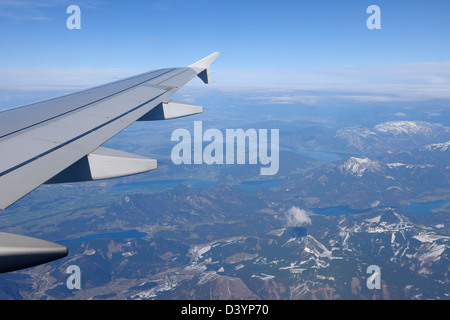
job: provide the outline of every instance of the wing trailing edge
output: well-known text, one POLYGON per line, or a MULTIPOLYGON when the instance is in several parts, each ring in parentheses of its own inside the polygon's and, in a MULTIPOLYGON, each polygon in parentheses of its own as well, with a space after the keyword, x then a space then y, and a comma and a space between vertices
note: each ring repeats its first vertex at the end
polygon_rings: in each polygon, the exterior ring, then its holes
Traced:
POLYGON ((157 160, 117 150, 100 147, 93 152, 73 164, 45 183, 49 184, 67 183, 78 182, 103 180, 127 176, 156 170, 158 166, 157 160))
POLYGON ((166 120, 179 118, 188 116, 198 114, 203 112, 203 107, 201 106, 190 104, 189 103, 172 100, 160 104, 138 120, 139 121, 149 121, 166 120))

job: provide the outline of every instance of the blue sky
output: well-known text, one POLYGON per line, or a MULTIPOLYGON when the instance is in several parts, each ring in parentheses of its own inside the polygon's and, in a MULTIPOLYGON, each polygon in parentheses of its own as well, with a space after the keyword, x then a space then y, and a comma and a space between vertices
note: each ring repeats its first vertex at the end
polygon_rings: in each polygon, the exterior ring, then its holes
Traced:
POLYGON ((416 91, 411 85, 438 86, 439 95, 448 90, 450 83, 450 2, 446 0, 370 1, 359 0, 277 1, 198 0, 132 1, 0 0, 0 89, 11 89, 11 85, 23 83, 30 84, 25 88, 43 88, 55 81, 70 89, 161 67, 185 66, 215 51, 224 53, 215 63, 216 80, 226 86, 268 86, 320 90, 347 90, 361 84, 378 88, 375 92, 383 91, 382 84, 409 85, 409 91, 416 91), (66 28, 67 8, 71 3, 81 7, 81 30, 70 30, 66 28), (381 8, 381 30, 370 30, 366 27, 367 7, 374 4, 381 8))

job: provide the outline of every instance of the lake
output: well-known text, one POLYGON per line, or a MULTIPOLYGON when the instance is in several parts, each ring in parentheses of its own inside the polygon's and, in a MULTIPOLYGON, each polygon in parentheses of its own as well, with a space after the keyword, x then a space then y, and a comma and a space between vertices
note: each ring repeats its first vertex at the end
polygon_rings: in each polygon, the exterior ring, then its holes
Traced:
POLYGON ((107 238, 112 239, 129 239, 142 238, 144 237, 148 234, 137 230, 127 230, 127 231, 98 234, 94 234, 73 239, 59 241, 56 243, 66 246, 70 244, 89 241, 99 239, 103 239, 107 238))
MULTIPOLYGON (((436 200, 438 201, 425 202, 421 203, 415 202, 409 203, 411 205, 394 207, 408 214, 432 214, 434 210, 440 208, 440 207, 450 203, 450 200, 436 200)), ((313 213, 331 216, 333 215, 352 214, 357 214, 367 212, 371 210, 384 207, 371 208, 363 209, 353 209, 347 206, 332 206, 334 207, 320 208, 309 208, 313 213)))
POLYGON ((312 149, 308 149, 284 147, 280 147, 280 151, 289 151, 305 156, 323 161, 325 163, 331 163, 339 160, 346 159, 354 155, 347 154, 327 151, 316 150, 312 149))
MULTIPOLYGON (((153 180, 129 183, 120 183, 113 185, 111 189, 114 191, 124 191, 142 188, 149 188, 163 191, 169 189, 176 187, 178 185, 189 185, 195 188, 209 188, 218 185, 218 182, 192 179, 176 179, 172 180, 153 180)), ((285 147, 280 147, 280 150, 289 151, 323 161, 325 163, 329 163, 350 157, 352 155, 326 151, 321 151, 310 149, 297 149, 285 147)), ((279 187, 282 181, 283 180, 270 180, 266 181, 244 181, 235 187, 243 190, 250 191, 258 189, 267 189, 279 187)))
POLYGON ((436 201, 419 203, 417 202, 411 202, 410 205, 406 206, 401 206, 397 208, 407 213, 410 214, 430 214, 434 213, 432 211, 450 203, 450 200, 438 200, 436 201))
POLYGON ((371 209, 353 209, 347 206, 332 206, 334 207, 316 208, 310 208, 310 209, 313 213, 322 215, 331 216, 347 214, 357 214, 369 211, 371 209))
POLYGON ((258 189, 266 189, 275 188, 279 187, 281 183, 283 180, 281 179, 277 179, 279 180, 259 181, 244 181, 238 185, 236 187, 242 190, 251 191, 258 189))
POLYGON ((111 189, 115 191, 123 191, 136 189, 141 188, 150 188, 160 190, 164 190, 173 188, 179 185, 189 185, 195 188, 209 188, 218 184, 213 181, 207 181, 191 179, 187 179, 183 180, 179 179, 177 180, 152 180, 139 182, 127 183, 121 183, 114 185, 111 189))
MULTIPOLYGON (((191 186, 195 188, 202 188, 204 189, 213 187, 219 184, 213 181, 209 181, 190 179, 186 179, 184 180, 153 180, 140 182, 130 183, 121 183, 114 185, 111 189, 115 191, 125 191, 142 188, 150 188, 160 190, 164 190, 171 189, 179 185, 187 185, 191 186)), ((277 179, 279 180, 255 181, 244 181, 235 187, 242 190, 251 191, 258 189, 267 189, 279 187, 283 179, 277 179)))

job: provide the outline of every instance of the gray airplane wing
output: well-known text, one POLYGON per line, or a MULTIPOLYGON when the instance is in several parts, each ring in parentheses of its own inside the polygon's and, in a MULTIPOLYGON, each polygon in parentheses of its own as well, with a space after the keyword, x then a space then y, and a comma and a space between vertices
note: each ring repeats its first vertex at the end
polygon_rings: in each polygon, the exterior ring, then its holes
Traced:
MULTIPOLYGON (((101 147, 103 143, 136 121, 146 121, 170 119, 196 114, 203 111, 202 107, 173 100, 169 97, 193 78, 198 76, 206 83, 210 83, 210 64, 220 54, 216 52, 188 67, 156 70, 115 82, 61 97, 5 111, 0 112, 0 209, 5 209, 41 185, 47 183, 56 183, 97 180, 125 176, 157 169, 157 160, 101 147)), ((0 258, 2 239, 6 241, 4 233, 0 238, 0 258)), ((21 245, 27 241, 20 241, 21 245)))

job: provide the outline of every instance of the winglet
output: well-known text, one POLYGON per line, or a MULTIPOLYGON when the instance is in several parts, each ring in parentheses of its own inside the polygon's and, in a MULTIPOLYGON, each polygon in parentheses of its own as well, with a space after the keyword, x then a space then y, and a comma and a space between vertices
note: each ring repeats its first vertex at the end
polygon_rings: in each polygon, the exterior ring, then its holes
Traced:
POLYGON ((210 82, 210 67, 211 63, 215 60, 220 53, 221 52, 216 52, 191 65, 189 67, 195 70, 196 71, 199 78, 202 79, 205 84, 209 84, 210 82))

